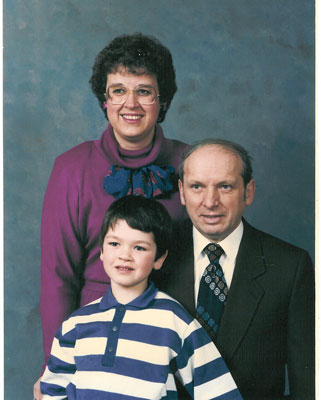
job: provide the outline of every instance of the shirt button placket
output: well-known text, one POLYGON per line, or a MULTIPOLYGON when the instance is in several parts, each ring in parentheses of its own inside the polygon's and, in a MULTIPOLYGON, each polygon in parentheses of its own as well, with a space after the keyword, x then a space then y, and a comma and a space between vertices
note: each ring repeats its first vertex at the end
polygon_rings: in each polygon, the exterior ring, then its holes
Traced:
POLYGON ((119 336, 120 327, 125 314, 126 308, 122 305, 118 305, 116 308, 114 317, 112 322, 111 322, 107 338, 107 344, 104 356, 103 355, 102 364, 106 366, 112 367, 114 363, 116 355, 117 348, 119 336))

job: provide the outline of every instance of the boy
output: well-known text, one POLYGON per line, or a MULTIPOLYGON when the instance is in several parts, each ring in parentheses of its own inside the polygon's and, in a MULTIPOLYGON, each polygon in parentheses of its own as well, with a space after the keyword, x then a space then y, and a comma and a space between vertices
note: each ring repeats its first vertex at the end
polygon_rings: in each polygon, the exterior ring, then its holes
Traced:
POLYGON ((153 200, 141 197, 128 196, 115 201, 110 207, 104 217, 100 237, 101 258, 105 270, 111 281, 111 289, 101 298, 76 311, 65 321, 55 337, 48 365, 41 381, 41 390, 44 395, 43 399, 137 399, 177 399, 177 392, 174 378, 175 374, 193 398, 201 400, 217 399, 224 400, 241 399, 240 394, 223 360, 212 342, 198 322, 191 317, 179 303, 164 293, 158 291, 149 279, 152 270, 160 270, 167 255, 171 233, 171 219, 165 208, 159 203, 153 200))

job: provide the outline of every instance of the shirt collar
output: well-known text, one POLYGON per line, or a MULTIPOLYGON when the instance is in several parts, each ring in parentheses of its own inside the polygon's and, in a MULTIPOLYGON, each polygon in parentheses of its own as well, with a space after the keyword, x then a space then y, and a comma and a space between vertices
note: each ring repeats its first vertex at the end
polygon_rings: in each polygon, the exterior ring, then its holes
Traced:
MULTIPOLYGON (((145 292, 136 298, 128 304, 122 305, 127 309, 140 309, 147 308, 149 304, 153 301, 158 291, 153 282, 149 281, 149 285, 145 292)), ((121 304, 115 299, 115 298, 112 292, 111 287, 102 298, 100 304, 99 308, 105 310, 115 308, 121 304)))
MULTIPOLYGON (((237 254, 242 237, 244 229, 243 222, 241 221, 237 228, 233 232, 220 242, 217 242, 223 249, 227 257, 231 259, 235 259, 237 254)), ((193 226, 193 234, 194 254, 195 260, 199 259, 203 254, 203 248, 211 242, 205 237, 193 226)))

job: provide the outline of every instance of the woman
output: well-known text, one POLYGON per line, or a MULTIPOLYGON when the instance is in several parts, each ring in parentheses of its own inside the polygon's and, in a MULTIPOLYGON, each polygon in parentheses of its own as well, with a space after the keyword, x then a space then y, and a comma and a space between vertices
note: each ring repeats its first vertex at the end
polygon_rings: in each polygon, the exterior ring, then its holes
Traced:
MULTIPOLYGON (((93 74, 90 80, 92 88, 109 123, 99 140, 84 142, 57 157, 46 191, 43 208, 41 236, 41 311, 43 330, 43 341, 46 363, 49 355, 53 337, 63 320, 73 311, 79 307, 102 296, 110 284, 99 258, 99 226, 105 212, 114 199, 127 194, 138 194, 156 198, 166 207, 174 220, 182 219, 185 215, 179 199, 176 172, 181 154, 187 145, 179 141, 166 139, 159 124, 163 121, 177 88, 175 81, 175 72, 170 51, 154 38, 138 34, 117 37, 97 55, 93 69, 93 74)), ((34 387, 34 395, 36 399, 41 399, 39 380, 34 387)))

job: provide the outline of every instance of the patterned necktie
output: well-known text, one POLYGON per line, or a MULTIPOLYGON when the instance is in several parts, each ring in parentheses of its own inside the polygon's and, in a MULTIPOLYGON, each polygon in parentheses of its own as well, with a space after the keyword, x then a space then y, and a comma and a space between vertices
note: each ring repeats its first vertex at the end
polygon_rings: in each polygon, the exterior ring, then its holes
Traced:
POLYGON ((219 325, 222 314, 228 291, 228 289, 222 269, 219 263, 219 258, 224 252, 222 248, 219 245, 211 243, 204 248, 204 253, 208 256, 210 263, 205 269, 202 277, 200 283, 196 313, 196 317, 201 324, 206 330, 212 339, 215 339, 219 328, 219 325))

